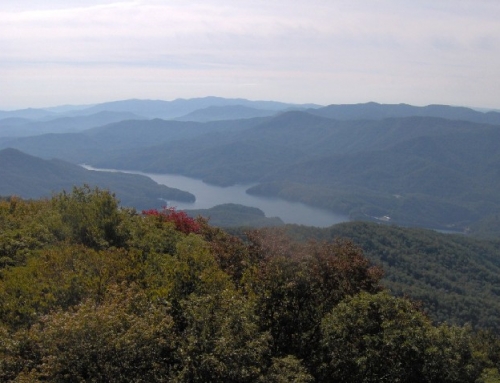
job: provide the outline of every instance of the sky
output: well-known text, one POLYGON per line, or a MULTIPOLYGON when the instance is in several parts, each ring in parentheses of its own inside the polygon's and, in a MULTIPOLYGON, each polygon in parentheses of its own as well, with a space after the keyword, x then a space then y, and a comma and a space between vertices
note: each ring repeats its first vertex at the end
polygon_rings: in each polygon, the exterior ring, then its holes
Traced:
POLYGON ((252 0, 244 1, 206 0, 202 1, 174 0, 105 1, 91 0, 1 0, 0 5, 0 110, 75 104, 79 105, 134 98, 167 100, 208 96, 237 97, 255 100, 272 100, 296 103, 347 104, 373 101, 383 103, 406 103, 414 105, 443 104, 500 109, 500 0, 252 0))

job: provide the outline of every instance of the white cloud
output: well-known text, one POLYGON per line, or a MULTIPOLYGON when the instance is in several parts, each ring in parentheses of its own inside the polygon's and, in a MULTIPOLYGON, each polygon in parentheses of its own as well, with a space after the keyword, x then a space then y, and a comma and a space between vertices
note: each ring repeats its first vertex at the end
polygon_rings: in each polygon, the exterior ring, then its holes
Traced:
POLYGON ((287 101, 332 103, 374 100, 384 102, 406 102, 424 104, 433 102, 493 106, 500 97, 500 80, 496 74, 500 65, 500 3, 493 1, 452 0, 433 1, 367 0, 335 1, 329 0, 222 1, 72 1, 23 2, 17 7, 0 5, 0 87, 9 91, 0 96, 0 106, 26 106, 26 102, 33 104, 103 101, 107 98, 146 97, 170 98, 209 95, 273 98, 287 101), (57 89, 53 96, 38 98, 41 89, 57 89), (84 92, 71 91, 79 83, 90 84, 84 92))

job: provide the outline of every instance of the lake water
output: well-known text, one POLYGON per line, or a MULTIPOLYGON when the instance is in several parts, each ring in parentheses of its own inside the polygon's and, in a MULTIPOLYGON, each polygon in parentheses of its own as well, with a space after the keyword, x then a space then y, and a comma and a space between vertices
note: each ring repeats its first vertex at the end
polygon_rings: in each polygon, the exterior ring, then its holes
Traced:
MULTIPOLYGON (((168 174, 155 174, 132 171, 121 171, 123 172, 143 175, 152 179, 157 183, 189 192, 195 195, 196 199, 195 203, 186 203, 174 201, 167 201, 168 206, 174 206, 178 209, 207 209, 225 203, 233 203, 261 209, 267 217, 279 217, 286 223, 292 223, 320 227, 327 227, 339 223, 349 221, 347 216, 319 209, 300 203, 286 201, 278 198, 269 198, 249 195, 245 192, 251 185, 237 185, 226 187, 222 187, 206 184, 200 180, 178 175, 168 174)), ((116 172, 118 170, 110 169, 97 169, 83 164, 83 167, 89 170, 116 172)))

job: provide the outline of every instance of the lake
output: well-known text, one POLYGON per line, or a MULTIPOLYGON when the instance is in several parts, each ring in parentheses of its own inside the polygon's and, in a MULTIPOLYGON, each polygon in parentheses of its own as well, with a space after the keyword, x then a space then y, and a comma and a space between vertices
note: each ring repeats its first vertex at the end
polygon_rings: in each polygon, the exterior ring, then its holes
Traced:
POLYGON ((279 217, 286 223, 290 223, 320 227, 327 227, 339 223, 349 221, 347 216, 312 207, 301 203, 287 201, 282 199, 248 195, 245 190, 254 185, 237 185, 226 187, 221 187, 207 184, 200 180, 179 175, 167 174, 156 174, 133 171, 127 171, 111 169, 98 169, 85 165, 81 165, 88 170, 131 173, 147 176, 159 184, 189 192, 195 195, 196 199, 195 203, 186 203, 174 201, 166 201, 168 206, 174 206, 178 209, 207 209, 225 203, 233 203, 258 208, 264 212, 267 217, 279 217))

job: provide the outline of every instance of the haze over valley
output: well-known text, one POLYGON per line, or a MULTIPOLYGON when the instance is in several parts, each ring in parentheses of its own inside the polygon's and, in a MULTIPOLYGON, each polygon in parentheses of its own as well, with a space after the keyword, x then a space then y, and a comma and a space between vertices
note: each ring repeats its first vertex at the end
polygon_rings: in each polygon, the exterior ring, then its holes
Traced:
MULTIPOLYGON (((471 109, 440 105, 417 107, 403 104, 387 105, 375 103, 325 106, 208 97, 199 99, 164 101, 131 100, 80 107, 46 110, 33 109, 2 112, 0 149, 18 149, 17 156, 22 153, 39 158, 38 167, 32 157, 34 175, 15 167, 27 159, 14 160, 14 152, 2 152, 3 156, 3 194, 16 194, 26 198, 47 196, 60 190, 63 185, 87 183, 109 188, 112 184, 118 196, 130 194, 130 190, 122 191, 116 183, 96 182, 90 173, 59 183, 35 169, 46 168, 44 161, 55 159, 100 168, 161 174, 177 174, 194 178, 215 186, 247 185, 246 194, 298 202, 355 220, 364 220, 490 236, 496 235, 500 201, 498 195, 500 154, 497 145, 500 133, 500 112, 481 112, 471 109), (8 175, 27 179, 20 184, 10 180, 8 175), (42 177, 44 186, 32 178, 37 174, 42 177), (12 134, 17 128, 21 134, 12 134)), ((154 192, 148 196, 152 208, 159 207, 166 200, 174 204, 176 200, 154 192)), ((122 199, 123 204, 142 209, 144 204, 133 204, 128 196, 122 199)))

